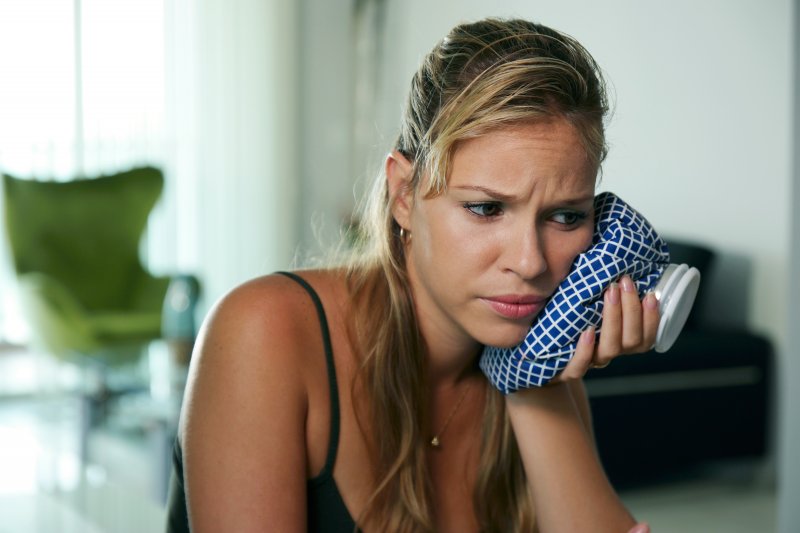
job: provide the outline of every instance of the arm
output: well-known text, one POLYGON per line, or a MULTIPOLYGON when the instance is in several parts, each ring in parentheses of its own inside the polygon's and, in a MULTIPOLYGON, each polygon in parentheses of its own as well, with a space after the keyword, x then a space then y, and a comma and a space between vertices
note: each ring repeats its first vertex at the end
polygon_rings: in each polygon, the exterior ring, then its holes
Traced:
POLYGON ((630 529, 635 523, 608 482, 596 455, 593 444, 566 383, 559 383, 544 388, 523 390, 508 396, 506 403, 534 501, 537 523, 541 532, 606 532, 621 533, 630 529))
POLYGON ((583 379, 573 380, 567 382, 572 397, 574 401, 582 422, 594 448, 596 444, 593 428, 592 416, 589 402, 583 379))
POLYGON ((596 344, 593 328, 583 334, 573 359, 552 385, 538 389, 523 390, 507 396, 506 403, 533 498, 540 530, 547 533, 560 531, 605 532, 627 532, 636 524, 606 478, 595 449, 588 402, 580 379, 591 364, 606 364, 620 354, 646 351, 654 343, 659 317, 655 297, 649 296, 642 302, 628 284, 629 280, 624 280, 607 291, 603 319, 603 333, 596 344))
POLYGON ((297 326, 292 319, 292 303, 284 281, 266 278, 235 289, 215 307, 200 332, 187 387, 181 424, 187 504, 192 531, 198 533, 224 531, 304 531, 306 527, 306 457, 305 434, 306 390, 298 354, 297 326))

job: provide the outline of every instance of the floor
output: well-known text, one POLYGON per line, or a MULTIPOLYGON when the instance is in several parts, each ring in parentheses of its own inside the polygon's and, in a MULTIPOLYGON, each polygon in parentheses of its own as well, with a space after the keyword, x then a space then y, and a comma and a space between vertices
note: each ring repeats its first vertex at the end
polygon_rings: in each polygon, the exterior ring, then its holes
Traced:
POLYGON ((776 531, 776 496, 771 476, 763 474, 763 466, 750 463, 739 464, 732 463, 713 467, 701 472, 697 472, 683 480, 621 493, 622 498, 637 520, 646 521, 654 533, 708 533, 715 532, 738 533, 767 533, 776 531))
MULTIPOLYGON (((89 440, 89 460, 83 465, 80 459, 80 431, 82 402, 69 390, 81 378, 70 368, 22 352, 0 353, 0 487, 0 533, 129 533, 164 531, 163 482, 163 447, 154 437, 164 437, 139 424, 141 417, 118 415, 137 412, 135 404, 111 415, 108 422, 93 431, 89 440)), ((727 463, 709 467, 678 480, 621 493, 622 499, 638 519, 649 523, 653 531, 659 533, 723 532, 730 533, 770 532, 775 530, 775 492, 769 468, 763 464, 727 463)))

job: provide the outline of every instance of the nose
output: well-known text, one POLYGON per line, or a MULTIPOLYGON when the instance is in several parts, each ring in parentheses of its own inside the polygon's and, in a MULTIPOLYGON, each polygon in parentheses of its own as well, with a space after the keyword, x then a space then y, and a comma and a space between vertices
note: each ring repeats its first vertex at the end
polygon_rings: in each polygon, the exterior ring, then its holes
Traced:
POLYGON ((521 224, 518 230, 514 232, 504 246, 503 260, 502 267, 504 271, 512 272, 521 278, 527 280, 533 279, 547 271, 548 267, 540 236, 536 224, 521 224))

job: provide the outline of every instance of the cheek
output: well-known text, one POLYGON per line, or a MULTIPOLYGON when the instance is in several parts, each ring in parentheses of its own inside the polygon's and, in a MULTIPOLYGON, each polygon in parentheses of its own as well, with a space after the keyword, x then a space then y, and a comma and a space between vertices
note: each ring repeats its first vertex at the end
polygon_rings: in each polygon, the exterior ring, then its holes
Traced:
POLYGON ((593 228, 588 227, 569 232, 556 232, 548 242, 548 254, 550 267, 560 281, 567 277, 576 257, 588 249, 591 244, 593 228))
POLYGON ((455 276, 459 272, 478 269, 492 262, 499 240, 486 228, 471 224, 464 220, 461 213, 451 210, 428 209, 420 219, 413 246, 420 262, 423 262, 435 269, 446 269, 451 276, 455 276))
POLYGON ((452 229, 441 223, 431 223, 430 216, 418 216, 412 230, 410 247, 413 260, 417 273, 423 280, 434 281, 438 285, 444 282, 443 274, 451 270, 450 258, 455 254, 459 253, 457 240, 452 229))

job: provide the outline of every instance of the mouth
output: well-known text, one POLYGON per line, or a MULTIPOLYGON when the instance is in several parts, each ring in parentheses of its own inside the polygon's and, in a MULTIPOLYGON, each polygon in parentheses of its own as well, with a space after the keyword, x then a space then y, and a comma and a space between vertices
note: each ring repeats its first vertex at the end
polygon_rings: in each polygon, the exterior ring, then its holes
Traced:
POLYGON ((539 313, 546 303, 547 299, 539 296, 529 295, 505 295, 501 296, 482 298, 489 306, 494 311, 505 318, 517 320, 532 318, 539 313))

